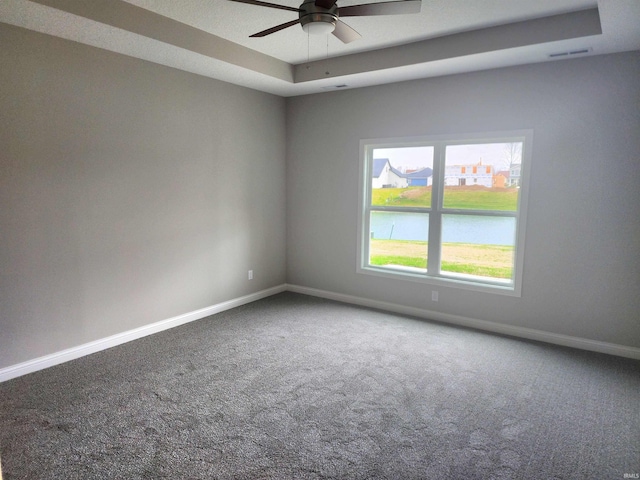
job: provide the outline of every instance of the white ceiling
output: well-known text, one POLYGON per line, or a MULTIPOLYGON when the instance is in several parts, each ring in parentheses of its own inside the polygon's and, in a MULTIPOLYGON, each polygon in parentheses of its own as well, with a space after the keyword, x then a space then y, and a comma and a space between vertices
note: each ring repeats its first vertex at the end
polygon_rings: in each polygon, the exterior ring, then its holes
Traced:
MULTIPOLYGON (((409 15, 344 18, 345 22, 361 34, 363 38, 345 45, 331 35, 325 37, 309 36, 297 25, 263 38, 248 38, 251 34, 296 18, 297 13, 220 0, 3 0, 0 4, 0 21, 199 74, 283 96, 322 92, 346 84, 350 88, 484 69, 640 49, 640 0, 422 0, 421 13, 409 15), (549 59, 549 54, 574 51, 589 48, 588 53, 549 59)), ((302 0, 266 0, 297 8, 302 0)), ((338 0, 339 6, 378 2, 363 0, 338 0)))

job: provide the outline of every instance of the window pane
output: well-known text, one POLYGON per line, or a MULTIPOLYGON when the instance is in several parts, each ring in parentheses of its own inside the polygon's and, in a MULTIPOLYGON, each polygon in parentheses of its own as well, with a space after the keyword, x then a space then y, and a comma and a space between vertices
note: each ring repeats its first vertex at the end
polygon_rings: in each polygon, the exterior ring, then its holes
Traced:
POLYGON ((446 147, 444 199, 443 208, 507 211, 517 211, 520 180, 522 142, 514 143, 501 143, 458 145, 451 145, 446 147))
POLYGON ((383 266, 411 270, 418 269, 422 272, 426 271, 427 265, 428 214, 418 213, 371 212, 370 227, 369 265, 383 266))
POLYGON ((377 206, 431 207, 431 191, 433 164, 433 147, 404 147, 402 148, 382 148, 373 150, 373 161, 371 167, 371 180, 372 192, 371 204, 377 206))
POLYGON ((504 217, 461 215, 442 215, 442 236, 441 273, 447 273, 495 279, 511 280, 513 276, 515 244, 516 218, 510 217, 504 217))

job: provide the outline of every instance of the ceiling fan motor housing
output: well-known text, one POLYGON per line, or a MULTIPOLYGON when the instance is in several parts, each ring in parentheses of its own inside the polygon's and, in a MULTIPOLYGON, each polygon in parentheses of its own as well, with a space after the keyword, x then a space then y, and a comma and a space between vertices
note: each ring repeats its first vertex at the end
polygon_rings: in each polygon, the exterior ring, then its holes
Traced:
POLYGON ((309 0, 300 5, 299 19, 303 30, 311 34, 327 34, 332 32, 335 28, 338 17, 338 8, 335 3, 331 8, 327 9, 316 5, 314 0, 309 0))

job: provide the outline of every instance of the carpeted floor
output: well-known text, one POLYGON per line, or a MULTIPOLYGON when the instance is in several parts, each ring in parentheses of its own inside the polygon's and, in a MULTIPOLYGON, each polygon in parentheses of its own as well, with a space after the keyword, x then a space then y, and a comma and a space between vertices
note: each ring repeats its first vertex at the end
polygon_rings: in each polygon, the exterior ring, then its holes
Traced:
POLYGON ((285 293, 65 364, 0 384, 0 451, 5 479, 394 479, 620 479, 640 471, 640 362, 481 333, 290 293, 285 293))

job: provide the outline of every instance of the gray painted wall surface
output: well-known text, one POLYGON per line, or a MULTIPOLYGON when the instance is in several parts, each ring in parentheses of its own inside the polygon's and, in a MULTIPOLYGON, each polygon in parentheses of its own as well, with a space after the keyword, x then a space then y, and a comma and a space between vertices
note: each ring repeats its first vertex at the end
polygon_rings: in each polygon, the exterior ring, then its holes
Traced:
POLYGON ((229 300, 285 282, 285 100, 276 97, 135 59, 0 24, 0 314, 0 368, 229 300), (247 269, 254 269, 254 281, 247 281, 247 269))
POLYGON ((640 56, 638 52, 504 69, 288 99, 284 99, 138 60, 0 24, 0 368, 72 347, 277 285, 284 282, 513 325, 631 346, 640 347, 640 254, 639 187, 640 149, 640 56), (430 302, 430 286, 355 274, 359 140, 365 138, 519 129, 534 129, 533 159, 522 298, 515 298, 439 287, 439 303, 430 302), (249 267, 256 272, 252 283, 245 278, 249 267))
POLYGON ((620 54, 525 66, 287 99, 287 281, 293 284, 522 327, 640 348, 640 222, 638 212, 640 197, 640 52, 620 54), (356 274, 359 140, 369 138, 534 129, 534 141, 522 296, 518 298, 439 287, 439 302, 431 302, 431 286, 356 274))

